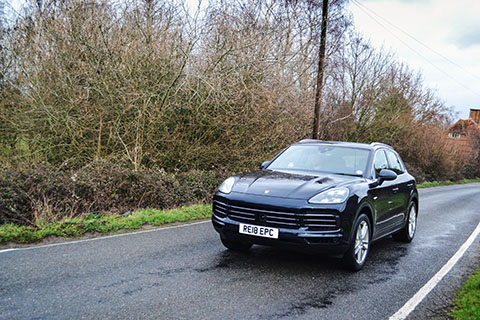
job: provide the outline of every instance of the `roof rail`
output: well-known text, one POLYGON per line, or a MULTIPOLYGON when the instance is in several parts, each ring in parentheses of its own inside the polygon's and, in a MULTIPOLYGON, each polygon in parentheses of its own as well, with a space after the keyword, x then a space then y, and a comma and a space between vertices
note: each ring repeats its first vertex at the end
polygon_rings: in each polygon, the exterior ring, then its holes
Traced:
POLYGON ((320 142, 324 142, 324 141, 316 139, 303 139, 297 143, 305 143, 320 142))
POLYGON ((333 144, 342 143, 344 142, 336 141, 328 141, 316 139, 304 139, 298 142, 299 143, 316 143, 329 144, 333 144))
POLYGON ((387 144, 378 142, 373 142, 369 144, 373 147, 374 146, 382 146, 386 147, 393 148, 393 147, 387 144))

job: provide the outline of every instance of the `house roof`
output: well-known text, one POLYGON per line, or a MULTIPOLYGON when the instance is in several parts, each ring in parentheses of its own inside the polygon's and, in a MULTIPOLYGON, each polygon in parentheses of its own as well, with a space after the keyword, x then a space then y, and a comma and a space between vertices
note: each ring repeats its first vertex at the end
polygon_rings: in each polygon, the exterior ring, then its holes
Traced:
POLYGON ((470 118, 468 119, 461 119, 449 127, 447 131, 450 133, 459 133, 465 135, 466 135, 468 131, 473 130, 478 130, 480 133, 480 125, 474 120, 470 118))

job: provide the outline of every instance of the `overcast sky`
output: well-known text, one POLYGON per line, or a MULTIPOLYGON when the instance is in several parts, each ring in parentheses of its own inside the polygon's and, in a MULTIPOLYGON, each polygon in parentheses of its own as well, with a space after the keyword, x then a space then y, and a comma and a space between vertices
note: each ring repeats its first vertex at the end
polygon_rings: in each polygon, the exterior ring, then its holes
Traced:
POLYGON ((459 113, 459 118, 468 118, 470 108, 480 108, 480 1, 465 0, 350 0, 347 8, 353 15, 355 28, 377 47, 383 46, 395 52, 400 60, 406 62, 414 69, 422 72, 426 86, 436 90, 439 97, 449 106, 453 106, 459 113))
MULTIPOLYGON (((469 114, 469 108, 480 108, 480 1, 469 0, 350 0, 346 8, 353 14, 355 28, 378 47, 382 46, 395 52, 399 60, 406 62, 412 69, 422 72, 427 87, 434 89, 447 106, 453 106, 460 118, 467 118, 469 114)), ((9 0, 10 4, 17 7, 26 0, 9 0)), ((197 0, 185 0, 191 4, 197 0)))

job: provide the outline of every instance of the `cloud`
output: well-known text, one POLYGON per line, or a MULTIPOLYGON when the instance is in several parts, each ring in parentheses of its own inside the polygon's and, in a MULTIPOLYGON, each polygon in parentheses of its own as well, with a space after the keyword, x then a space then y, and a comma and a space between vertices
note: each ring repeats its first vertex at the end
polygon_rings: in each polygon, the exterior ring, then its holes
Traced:
POLYGON ((448 40, 453 42, 459 49, 468 49, 475 46, 480 45, 480 24, 473 26, 463 26, 458 30, 452 30, 449 35, 448 40))

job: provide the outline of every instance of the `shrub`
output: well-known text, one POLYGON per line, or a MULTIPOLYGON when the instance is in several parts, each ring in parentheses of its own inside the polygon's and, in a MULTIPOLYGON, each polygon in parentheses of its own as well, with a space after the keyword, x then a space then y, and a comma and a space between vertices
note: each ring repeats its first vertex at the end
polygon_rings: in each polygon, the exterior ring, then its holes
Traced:
POLYGON ((0 174, 0 224, 11 223, 23 225, 36 224, 45 221, 54 221, 88 214, 106 212, 120 213, 141 208, 151 208, 166 209, 196 203, 204 203, 210 200, 216 188, 229 173, 225 171, 204 171, 196 170, 174 174, 159 170, 144 169, 137 171, 107 162, 101 161, 94 161, 79 170, 59 170, 50 166, 46 166, 24 170, 1 169, 0 174))

